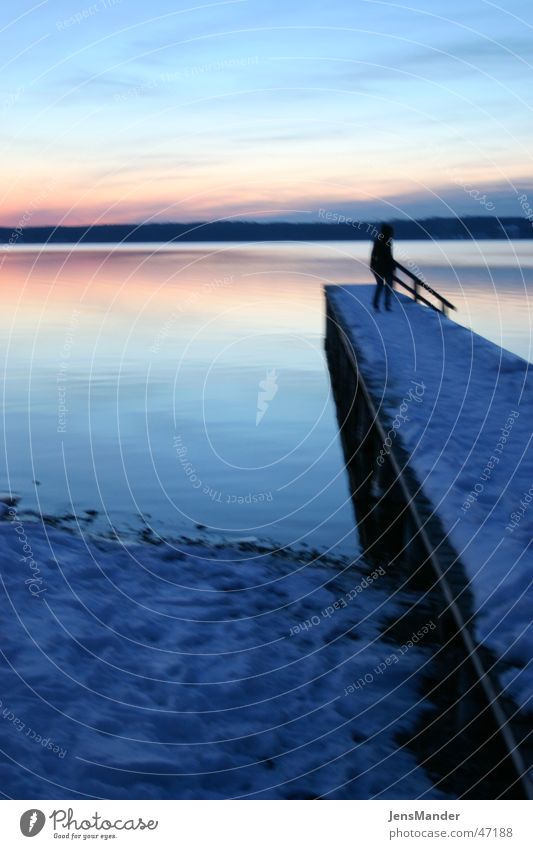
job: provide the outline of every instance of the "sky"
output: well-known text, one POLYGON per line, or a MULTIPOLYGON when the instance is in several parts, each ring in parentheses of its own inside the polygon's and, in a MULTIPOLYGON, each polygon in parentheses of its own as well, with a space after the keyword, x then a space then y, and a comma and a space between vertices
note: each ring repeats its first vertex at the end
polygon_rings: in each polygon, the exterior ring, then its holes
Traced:
POLYGON ((532 147, 533 63, 533 3, 529 0, 445 0, 393 2, 378 0, 229 0, 218 2, 183 0, 21 0, 0 5, 0 146, 0 224, 5 226, 217 219, 319 220, 328 212, 357 219, 419 217, 438 215, 522 215, 525 195, 533 207, 532 147))

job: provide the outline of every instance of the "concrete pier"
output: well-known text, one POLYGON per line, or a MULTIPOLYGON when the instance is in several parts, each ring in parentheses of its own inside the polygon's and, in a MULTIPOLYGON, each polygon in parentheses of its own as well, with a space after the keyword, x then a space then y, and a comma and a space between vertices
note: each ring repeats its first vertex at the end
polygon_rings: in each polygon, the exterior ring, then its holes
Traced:
MULTIPOLYGON (((372 309, 373 286, 339 285, 326 287, 326 347, 346 461, 361 540, 368 556, 396 558, 438 586, 442 594, 442 640, 455 642, 472 663, 465 680, 455 681, 459 692, 480 686, 485 705, 492 705, 493 718, 511 757, 516 742, 503 701, 508 698, 527 711, 532 692, 530 623, 533 598, 531 578, 533 526, 533 377, 530 364, 439 313, 395 291, 391 312, 372 309), (499 676, 487 672, 495 663, 506 673, 499 676)), ((459 726, 478 709, 479 699, 460 701, 457 720, 459 726)), ((525 768, 518 752, 514 771, 525 768)))

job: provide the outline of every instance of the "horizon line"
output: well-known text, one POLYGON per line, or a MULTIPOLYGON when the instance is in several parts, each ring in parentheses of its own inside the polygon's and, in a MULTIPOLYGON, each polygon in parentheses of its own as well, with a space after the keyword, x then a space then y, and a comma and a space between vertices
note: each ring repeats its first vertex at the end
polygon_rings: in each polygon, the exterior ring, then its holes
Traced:
POLYGON ((269 226, 282 224, 288 226, 313 226, 336 227, 355 223, 370 224, 389 222, 404 226, 412 225, 430 221, 453 221, 462 222, 467 220, 486 221, 517 221, 529 223, 522 215, 505 215, 501 216, 486 214, 475 215, 470 213, 463 215, 431 215, 414 218, 391 218, 373 217, 363 218, 335 213, 335 220, 327 220, 323 218, 311 221, 305 220, 272 219, 272 220, 229 218, 156 221, 147 221, 133 222, 123 221, 107 223, 59 224, 50 223, 20 226, 21 225, 0 224, 0 231, 26 232, 34 230, 53 229, 81 229, 123 227, 192 226, 241 225, 269 226))

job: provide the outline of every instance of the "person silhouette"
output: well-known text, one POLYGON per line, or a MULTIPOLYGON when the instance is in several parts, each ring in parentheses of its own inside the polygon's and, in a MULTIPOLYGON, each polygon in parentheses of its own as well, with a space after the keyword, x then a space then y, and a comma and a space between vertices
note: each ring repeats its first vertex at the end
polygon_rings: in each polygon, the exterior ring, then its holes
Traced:
POLYGON ((395 265, 392 252, 393 227, 389 224, 383 223, 379 233, 374 242, 371 255, 370 266, 376 280, 376 287, 373 300, 373 306, 376 311, 379 311, 379 305, 383 290, 385 290, 385 305, 387 310, 391 310, 391 295, 393 288, 393 276, 395 265))

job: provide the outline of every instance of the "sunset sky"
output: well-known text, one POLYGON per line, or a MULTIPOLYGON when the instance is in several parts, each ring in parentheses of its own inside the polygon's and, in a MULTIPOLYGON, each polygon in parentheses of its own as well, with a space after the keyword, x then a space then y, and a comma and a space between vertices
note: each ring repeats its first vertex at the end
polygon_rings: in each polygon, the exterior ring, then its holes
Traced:
POLYGON ((194 0, 19 0, 1 5, 1 225, 16 226, 26 212, 25 224, 41 224, 214 219, 224 217, 315 220, 321 208, 358 218, 469 214, 522 215, 518 195, 526 192, 532 204, 533 6, 531 0, 508 0, 500 5, 482 0, 409 0, 406 4, 373 0, 231 0, 211 3, 194 0))

